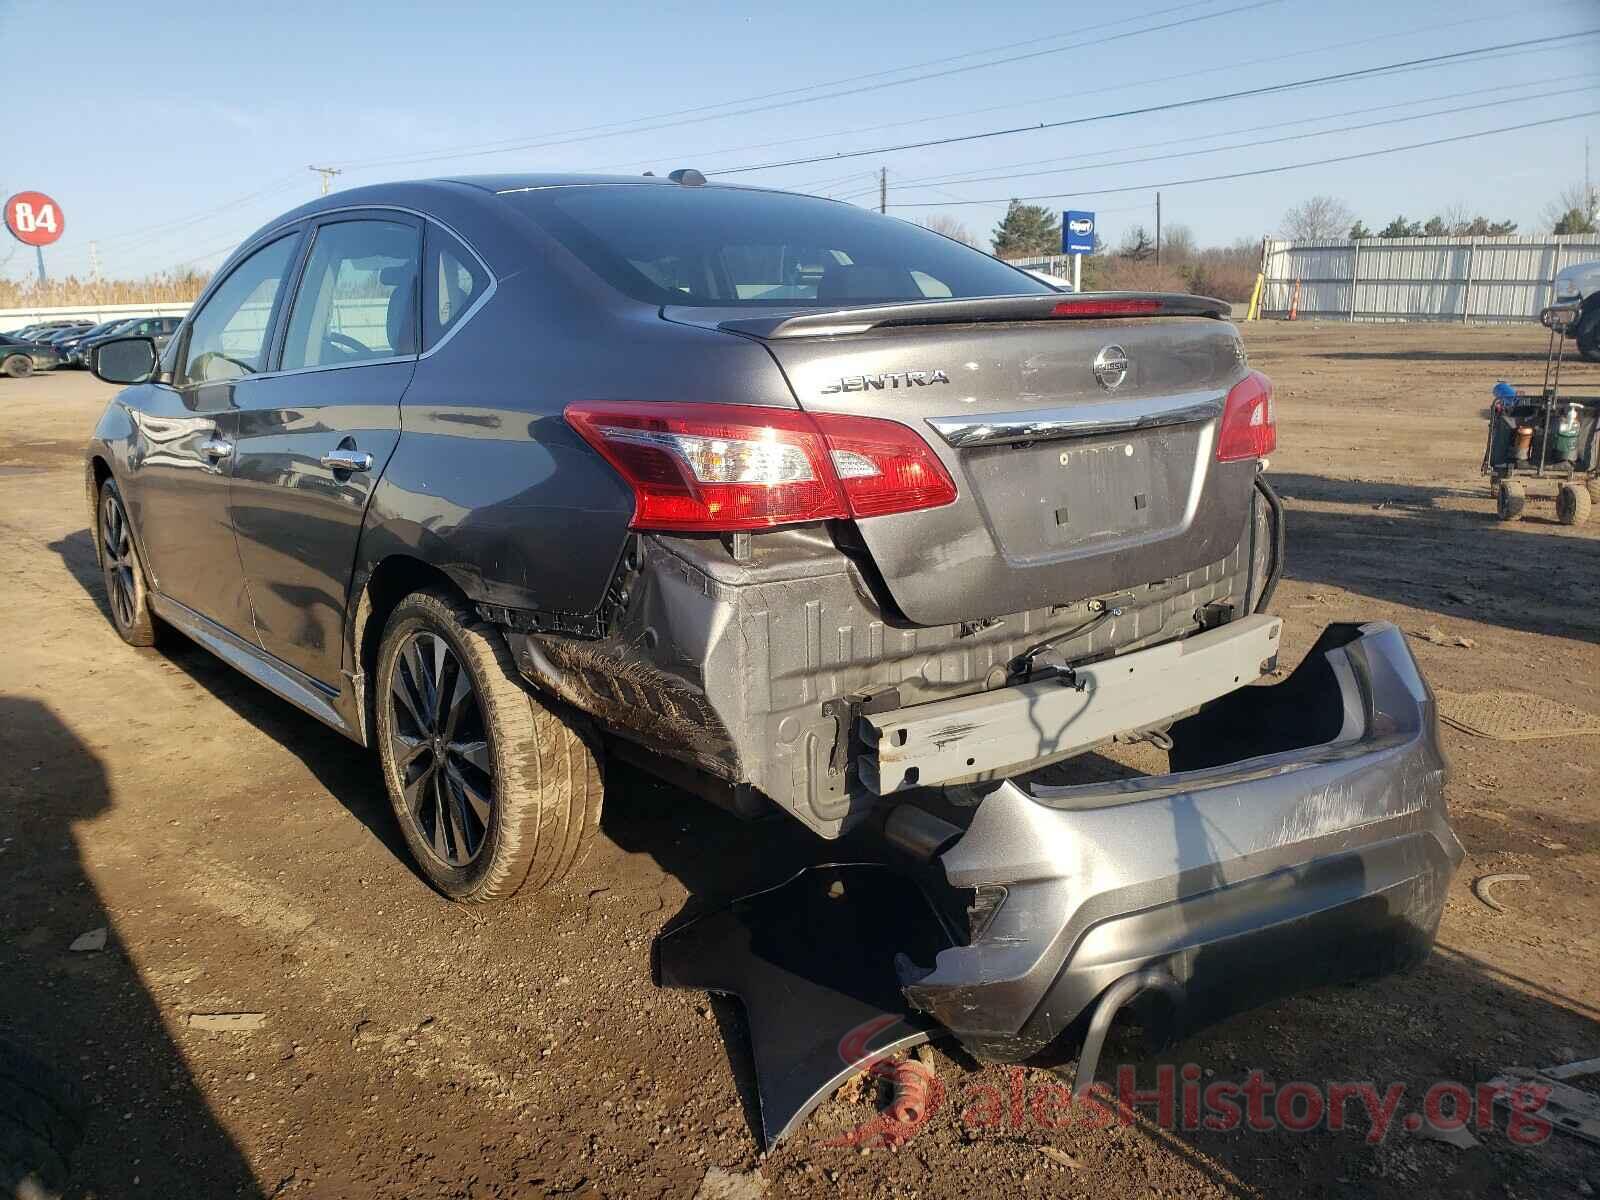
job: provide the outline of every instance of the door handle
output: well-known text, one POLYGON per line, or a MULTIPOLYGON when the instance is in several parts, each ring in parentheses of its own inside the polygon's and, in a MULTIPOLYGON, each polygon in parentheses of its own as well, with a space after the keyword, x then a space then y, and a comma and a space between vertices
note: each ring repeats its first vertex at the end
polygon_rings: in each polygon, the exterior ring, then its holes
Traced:
POLYGON ((348 472, 369 470, 372 464, 372 454, 354 449, 340 448, 327 452, 320 460, 323 467, 336 471, 344 471, 348 472))
POLYGON ((233 450, 233 445, 225 440, 214 437, 200 444, 199 449, 201 454, 212 463, 217 463, 229 457, 233 450))

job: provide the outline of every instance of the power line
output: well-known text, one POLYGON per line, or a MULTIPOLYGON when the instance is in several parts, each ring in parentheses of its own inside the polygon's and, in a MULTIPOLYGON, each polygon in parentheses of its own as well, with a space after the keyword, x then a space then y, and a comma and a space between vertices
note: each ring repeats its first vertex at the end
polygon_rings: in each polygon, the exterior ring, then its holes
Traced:
MULTIPOLYGON (((1594 72, 1578 72, 1573 74, 1500 85, 1490 89, 1478 88, 1361 108, 1347 109, 1338 113, 1261 124, 1214 132, 1122 146, 1123 150, 1142 150, 1260 131, 1290 127, 1460 98, 1508 91, 1519 92, 1526 88, 1595 78, 1594 72)), ((957 184, 991 181, 995 176, 976 177, 967 171, 956 174, 903 179, 899 181, 905 187, 940 184, 957 184)), ((1037 167, 1092 158, 1104 150, 1097 150, 1053 158, 1032 158, 1015 162, 996 164, 989 169, 1005 169, 1013 167, 1037 167)), ((1414 114, 1397 120, 1414 120, 1430 114, 1414 114)), ((1517 102, 1532 97, 1518 96, 1507 102, 1517 102)), ((1338 132, 1333 128, 1307 134, 1338 132)), ((1025 175, 1007 175, 998 178, 1021 178, 1025 175)), ((1210 151, 1202 149, 1191 153, 1205 153, 1210 151)), ((856 178, 854 173, 840 178, 856 178)), ((1032 174, 1048 174, 1043 171, 1032 174)))
MULTIPOLYGON (((120 257, 136 253, 182 229, 189 228, 253 200, 280 193, 294 186, 293 174, 276 178, 261 188, 199 212, 167 221, 127 229, 104 236, 100 240, 103 245, 112 246, 130 239, 138 239, 137 245, 123 246, 120 257)), ((1391 32, 1380 36, 1318 46, 1307 49, 1230 63, 1224 67, 1210 68, 1152 79, 1142 79, 1130 83, 1096 90, 1101 94, 1132 88, 1147 88, 1153 84, 1170 82, 1225 71, 1234 72, 1255 65, 1349 48, 1377 41, 1392 41, 1396 38, 1423 32, 1433 33, 1456 26, 1481 23, 1489 18, 1468 18, 1462 20, 1391 32)), ((1016 107, 1027 104, 1040 104, 1074 97, 1080 93, 1067 93, 1037 99, 937 115, 791 139, 752 144, 703 153, 719 154, 827 139, 851 134, 957 118, 1016 107)), ((974 55, 994 52, 1035 43, 1031 40, 1009 43, 926 62, 855 77, 859 79, 869 79, 944 62, 951 62, 974 55)), ((656 116, 671 116, 778 96, 795 94, 810 88, 795 88, 739 100, 722 102, 718 105, 707 105, 694 109, 685 109, 656 116)), ((853 178, 853 174, 835 177, 825 181, 816 181, 795 185, 795 190, 810 191, 853 178)), ((1192 3, 1155 11, 1145 16, 1157 16, 1198 6, 1192 3)), ((650 117, 639 117, 626 122, 615 122, 608 126, 594 126, 589 128, 600 129, 654 119, 650 117)), ((620 166, 634 166, 649 159, 627 164, 609 164, 604 170, 620 166)), ((1580 0, 1568 0, 1553 6, 1559 9, 1580 0)), ((1495 56, 1510 57, 1531 51, 1524 50, 1495 56)), ((681 159, 700 157, 699 153, 676 155, 681 159)), ((353 164, 354 169, 361 169, 362 163, 353 164)), ((830 84, 817 84, 810 87, 824 87, 830 84)), ((370 162, 384 162, 392 160, 383 159, 370 162)), ((1145 145, 1159 145, 1163 143, 1148 143, 1145 145)), ((830 155, 820 161, 836 157, 830 155)))
POLYGON ((108 235, 99 239, 103 243, 113 243, 140 236, 160 230, 165 231, 184 227, 257 198, 285 190, 301 177, 297 175, 286 175, 278 177, 268 185, 192 216, 179 218, 142 227, 137 227, 108 235))
POLYGON ((965 205, 987 205, 1008 203, 1012 199, 1029 201, 1115 194, 1262 176, 1317 166, 1341 163, 1436 146, 1461 142, 1504 133, 1551 125, 1600 115, 1597 109, 1461 135, 1271 167, 1199 177, 1072 192, 1055 192, 1039 195, 958 201, 897 202, 889 207, 902 208, 939 207, 954 203, 965 205))
MULTIPOLYGON (((579 132, 573 136, 545 135, 544 139, 505 145, 489 150, 464 151, 456 149, 416 156, 404 156, 346 163, 349 169, 417 164, 449 159, 473 158, 519 150, 558 146, 605 137, 652 132, 684 125, 748 115, 827 100, 834 100, 873 91, 931 80, 1072 50, 1089 48, 1274 5, 1282 0, 1252 0, 1236 7, 1098 38, 1075 41, 1062 46, 923 74, 907 79, 868 84, 813 96, 753 106, 706 116, 692 117, 597 134, 579 132)), ((1105 28, 1126 23, 1126 19, 1091 28, 1105 28)))
POLYGON ((1146 115, 1214 103, 1278 93, 1329 83, 1370 77, 1421 65, 1459 60, 1488 52, 1546 44, 1593 36, 1600 32, 1600 26, 1578 32, 1507 43, 1402 61, 1381 66, 1328 74, 1290 82, 1113 112, 901 144, 709 171, 704 174, 722 176, 801 165, 970 142, 1008 135, 1081 125, 1121 117, 1146 115))
MULTIPOLYGON (((607 131, 638 132, 624 127, 646 122, 710 112, 715 109, 799 95, 806 92, 869 80, 1017 48, 1076 34, 1064 34, 1040 39, 1032 38, 972 50, 953 55, 812 84, 681 109, 548 133, 534 136, 554 138, 607 131)), ((525 136, 474 143, 444 149, 463 153, 498 153, 528 147, 525 136)), ((1204 6, 1214 0, 1189 0, 1189 2, 1092 27, 1090 29, 1108 28, 1133 21, 1204 6)), ((390 164, 410 157, 403 155, 350 161, 343 164, 350 170, 390 164)), ((421 152, 433 156, 435 150, 421 152)))
MULTIPOLYGON (((1503 99, 1362 123, 1285 135, 1273 138, 1258 139, 1202 149, 1083 164, 1076 166, 952 181, 942 180, 937 182, 977 183, 1001 181, 1108 168, 1203 155, 1303 140, 1308 138, 1376 128, 1445 115, 1450 115, 1570 94, 1574 92, 1600 88, 1600 81, 1586 86, 1531 94, 1508 100, 1503 99)), ((933 186, 929 181, 901 181, 901 186, 933 186)))
MULTIPOLYGON (((1075 91, 981 107, 804 136, 691 153, 654 154, 651 158, 601 164, 583 169, 598 171, 636 168, 668 159, 675 161, 699 161, 706 157, 818 141, 1007 110, 1082 98, 1082 91, 1075 91)), ((1467 18, 1449 22, 1440 22, 1388 32, 1377 36, 1333 43, 1245 60, 1231 60, 1225 65, 1152 78, 1141 78, 1122 84, 1095 88, 1096 96, 1134 89, 1148 90, 1151 86, 1226 72, 1233 76, 1250 67, 1383 42, 1389 44, 1414 34, 1436 35, 1443 30, 1493 21, 1503 25, 1503 16, 1467 18)), ((1523 50, 1486 57, 1477 61, 1488 61, 1540 52, 1536 50, 1523 50)), ((845 177, 796 185, 797 190, 810 190, 845 177)), ((1578 3, 1589 4, 1593 0, 1562 0, 1551 7, 1562 8, 1578 3)))

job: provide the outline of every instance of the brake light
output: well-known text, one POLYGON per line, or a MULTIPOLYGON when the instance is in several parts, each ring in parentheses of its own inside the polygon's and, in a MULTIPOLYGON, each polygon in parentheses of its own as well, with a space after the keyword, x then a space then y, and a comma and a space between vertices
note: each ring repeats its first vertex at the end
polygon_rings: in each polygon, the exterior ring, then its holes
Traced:
POLYGON ((1051 314, 1056 317, 1087 317, 1151 315, 1162 311, 1163 306, 1161 300, 1147 299, 1082 299, 1064 300, 1055 304, 1051 314))
POLYGON ((1252 371, 1231 389, 1227 396, 1218 438, 1217 459, 1224 462, 1264 457, 1276 448, 1276 434, 1273 389, 1270 379, 1259 371, 1252 371))
POLYGON ((567 422, 624 477, 636 493, 632 528, 687 531, 733 531, 836 518, 865 517, 939 506, 956 499, 955 484, 930 447, 910 428, 893 421, 754 406, 617 401, 573 403, 565 411, 567 422))

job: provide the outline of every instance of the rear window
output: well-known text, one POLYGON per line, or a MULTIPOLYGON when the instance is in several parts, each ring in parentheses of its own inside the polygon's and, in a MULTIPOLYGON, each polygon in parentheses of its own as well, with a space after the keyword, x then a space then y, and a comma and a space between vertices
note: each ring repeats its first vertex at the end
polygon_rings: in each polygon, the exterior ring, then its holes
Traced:
POLYGON ((836 202, 810 197, 742 190, 649 185, 546 187, 503 197, 529 215, 590 268, 627 295, 652 304, 697 306, 814 307, 871 302, 1049 293, 1048 287, 984 254, 915 225, 836 202))

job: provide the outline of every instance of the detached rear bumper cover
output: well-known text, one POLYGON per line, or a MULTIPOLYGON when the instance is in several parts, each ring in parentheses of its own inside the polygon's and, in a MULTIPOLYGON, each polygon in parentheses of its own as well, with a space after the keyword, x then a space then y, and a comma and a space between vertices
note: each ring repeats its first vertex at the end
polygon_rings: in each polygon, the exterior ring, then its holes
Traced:
POLYGON ((1199 768, 1112 785, 1028 789, 1009 781, 984 799, 969 830, 940 860, 950 885, 977 890, 979 911, 989 910, 969 944, 940 951, 930 973, 904 981, 907 1000, 956 1034, 980 1058, 1012 1062, 1034 1053, 1079 1019, 1110 983, 1141 966, 1162 964, 1179 982, 1178 1024, 1195 1024, 1305 985, 1373 973, 1419 960, 1431 947, 1449 881, 1464 855, 1443 811, 1444 759, 1438 743, 1433 699, 1400 632, 1389 623, 1331 627, 1291 679, 1269 688, 1244 688, 1175 728, 1175 764, 1199 768), (1330 731, 1321 745, 1281 750, 1294 726, 1318 725, 1330 731), (1241 754, 1221 744, 1241 730, 1258 734, 1261 742, 1241 754))

